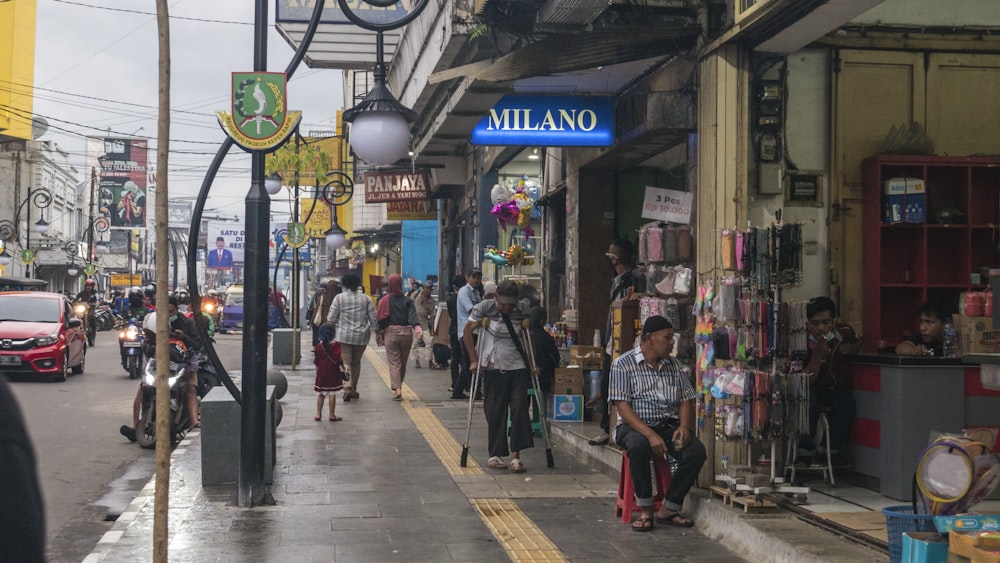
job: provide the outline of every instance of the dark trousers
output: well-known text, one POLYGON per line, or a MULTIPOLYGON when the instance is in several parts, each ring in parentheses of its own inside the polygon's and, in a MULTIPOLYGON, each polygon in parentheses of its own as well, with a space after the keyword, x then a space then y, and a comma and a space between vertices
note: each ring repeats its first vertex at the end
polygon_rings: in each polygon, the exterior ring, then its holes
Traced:
POLYGON ((815 449, 820 447, 814 440, 820 412, 825 409, 829 411, 827 415, 830 432, 830 448, 842 454, 842 448, 850 439, 851 425, 855 417, 856 405, 850 389, 810 387, 810 435, 800 440, 800 446, 809 449, 815 449))
MULTIPOLYGON (((698 474, 707 458, 705 447, 695 435, 679 452, 673 447, 672 436, 679 423, 675 420, 652 428, 665 440, 669 455, 678 460, 678 467, 671 480, 665 499, 666 508, 676 511, 680 511, 687 494, 696 481, 698 474)), ((630 473, 634 485, 636 504, 641 507, 653 505, 653 491, 650 464, 652 460, 652 451, 646 437, 626 424, 617 427, 615 439, 616 443, 624 449, 629 457, 630 473)))
POLYGON ((464 348, 457 334, 450 334, 450 344, 452 353, 450 367, 452 388, 456 394, 462 391, 459 385, 461 366, 461 359, 464 354, 464 348))
POLYGON ((604 358, 603 367, 601 375, 601 394, 600 409, 601 417, 600 426, 606 434, 610 432, 610 425, 609 414, 610 410, 608 401, 609 391, 610 368, 611 360, 610 355, 604 354, 604 358))
POLYGON ((527 392, 532 383, 528 369, 510 370, 483 369, 482 374, 482 381, 484 389, 484 409, 488 427, 488 442, 489 456, 508 456, 511 450, 517 452, 533 446, 533 435, 531 427, 529 398, 527 392), (507 434, 508 408, 510 412, 510 427, 509 448, 507 434))
MULTIPOLYGON (((463 341, 457 336, 453 343, 453 351, 457 348, 460 352, 460 355, 452 354, 452 363, 453 397, 458 397, 465 391, 470 389, 473 375, 469 368, 471 362, 463 341), (458 374, 455 376, 457 368, 458 374)), ((477 340, 478 336, 474 334, 473 338, 474 342, 477 340)))

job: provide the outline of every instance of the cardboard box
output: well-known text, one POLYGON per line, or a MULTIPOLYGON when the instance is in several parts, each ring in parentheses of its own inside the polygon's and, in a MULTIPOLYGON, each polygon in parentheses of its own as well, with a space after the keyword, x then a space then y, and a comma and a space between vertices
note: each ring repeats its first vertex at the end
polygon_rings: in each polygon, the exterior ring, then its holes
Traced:
POLYGON ((906 187, 907 183, 905 178, 892 178, 885 181, 883 188, 882 201, 882 215, 884 223, 901 223, 904 219, 903 211, 905 206, 906 192, 906 187))
POLYGON ((564 368, 555 368, 552 393, 558 393, 566 395, 583 395, 584 385, 584 380, 583 369, 578 367, 568 367, 564 368))
POLYGON ((924 180, 915 178, 906 178, 905 204, 903 212, 903 221, 909 223, 925 223, 927 220, 927 209, 925 187, 924 180))
POLYGON ((972 317, 960 316, 956 325, 959 354, 982 353, 995 353, 1000 352, 1000 330, 994 330, 992 317, 972 317))
POLYGON ((938 563, 946 560, 949 544, 947 536, 931 532, 904 532, 902 539, 902 563, 938 563))
POLYGON ((583 395, 557 395, 553 394, 548 396, 546 413, 548 420, 560 422, 583 422, 583 395))
POLYGON ((573 345, 570 349, 570 364, 579 366, 584 370, 599 370, 603 369, 604 355, 604 349, 600 347, 577 345, 573 345))

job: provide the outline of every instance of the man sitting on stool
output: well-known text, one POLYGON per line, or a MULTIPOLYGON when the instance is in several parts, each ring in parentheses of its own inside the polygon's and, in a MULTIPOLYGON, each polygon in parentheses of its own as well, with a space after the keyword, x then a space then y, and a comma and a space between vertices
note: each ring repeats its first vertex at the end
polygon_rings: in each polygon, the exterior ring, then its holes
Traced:
POLYGON ((677 471, 673 475, 660 512, 656 514, 656 521, 674 526, 691 527, 695 523, 680 513, 685 498, 706 460, 705 447, 694 434, 696 391, 677 360, 668 356, 673 349, 674 331, 670 322, 662 316, 652 316, 644 323, 639 347, 620 355, 611 366, 608 400, 617 407, 618 417, 613 436, 615 443, 622 447, 628 456, 637 505, 642 513, 632 524, 633 531, 648 531, 653 528, 654 510, 652 483, 649 466, 653 456, 671 456, 679 460, 677 471))

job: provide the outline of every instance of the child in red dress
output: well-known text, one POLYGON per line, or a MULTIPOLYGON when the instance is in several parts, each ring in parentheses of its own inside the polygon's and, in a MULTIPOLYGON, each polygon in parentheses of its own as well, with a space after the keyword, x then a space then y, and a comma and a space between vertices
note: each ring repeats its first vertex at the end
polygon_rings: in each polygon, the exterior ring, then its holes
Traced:
POLYGON ((316 370, 315 383, 314 389, 317 393, 317 411, 314 420, 321 421, 324 398, 329 396, 329 421, 339 421, 343 419, 335 415, 336 396, 343 394, 344 366, 339 343, 332 341, 333 335, 332 328, 328 325, 322 325, 319 331, 319 341, 314 349, 316 370))

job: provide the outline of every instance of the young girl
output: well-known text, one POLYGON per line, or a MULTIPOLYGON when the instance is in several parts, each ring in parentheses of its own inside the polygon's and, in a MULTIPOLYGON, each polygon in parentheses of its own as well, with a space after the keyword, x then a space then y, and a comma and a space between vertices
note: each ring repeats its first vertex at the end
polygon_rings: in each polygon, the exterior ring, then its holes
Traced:
POLYGON ((343 394, 344 366, 339 343, 333 341, 333 329, 328 325, 322 325, 319 330, 319 341, 314 349, 316 370, 315 383, 314 389, 317 393, 317 411, 314 420, 319 421, 322 417, 322 412, 325 395, 329 397, 329 421, 339 421, 343 419, 335 415, 336 396, 343 394))

